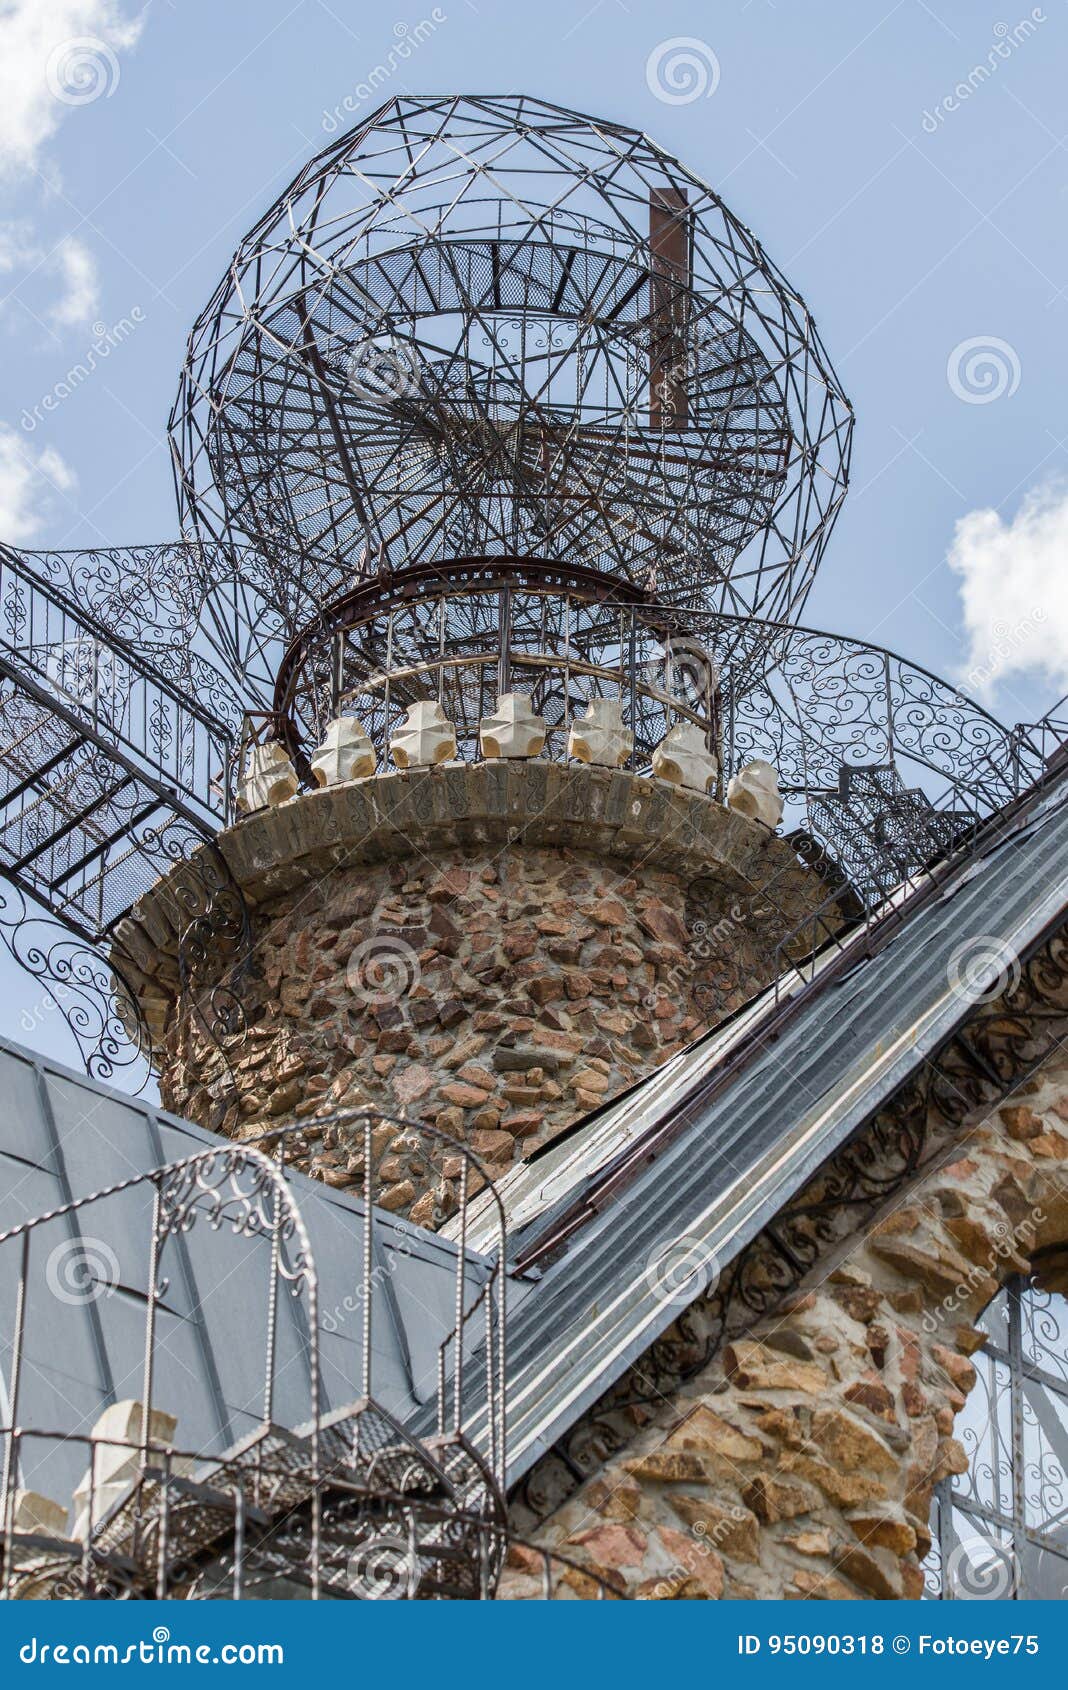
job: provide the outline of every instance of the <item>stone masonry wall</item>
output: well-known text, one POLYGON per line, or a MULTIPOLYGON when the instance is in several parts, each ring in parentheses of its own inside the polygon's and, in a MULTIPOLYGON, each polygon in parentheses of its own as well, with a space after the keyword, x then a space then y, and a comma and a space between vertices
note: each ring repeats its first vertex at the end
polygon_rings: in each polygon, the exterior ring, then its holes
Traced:
MULTIPOLYGON (((335 1186, 362 1184, 362 1128, 322 1124, 324 1115, 370 1103, 387 1114, 433 1125, 472 1148, 495 1179, 545 1141, 629 1086, 759 991, 782 967, 775 945, 828 891, 780 838, 710 800, 623 772, 529 764, 506 768, 486 764, 375 778, 303 796, 237 824, 218 843, 252 913, 252 963, 238 987, 248 1028, 215 1040, 179 993, 166 881, 143 901, 124 930, 127 972, 138 982, 158 1028, 160 1085, 165 1106, 214 1130, 246 1140, 282 1124, 295 1128, 286 1152, 292 1161, 335 1186)), ((385 1124, 375 1132, 376 1190, 384 1206, 435 1227, 456 1208, 457 1157, 385 1124)))
MULTIPOLYGON (((348 1184, 360 1171, 359 1151, 341 1129, 321 1129, 317 1115, 368 1101, 387 1113, 431 1123, 471 1146, 495 1178, 547 1138, 633 1083, 759 990, 769 976, 760 944, 731 918, 738 888, 708 880, 690 892, 677 876, 645 866, 639 877, 610 872, 586 855, 561 849, 511 847, 411 863, 371 865, 267 902, 256 912, 256 986, 263 1006, 234 1065, 241 1096, 232 1101, 226 1069, 194 1017, 176 1023, 168 1037, 161 1087, 167 1107, 224 1133, 247 1138, 289 1119, 306 1124, 289 1144, 289 1157, 335 1186, 348 1184), (723 925, 727 942, 709 947, 700 940, 723 925)), ((452 1213, 452 1169, 426 1191, 425 1143, 396 1144, 378 1165, 385 1206, 434 1225, 452 1213)))
MULTIPOLYGON (((970 1357, 984 1340, 971 1324, 1008 1275, 1044 1260, 1048 1282, 1064 1290, 1064 1255, 1049 1257, 1068 1242, 1068 1060, 1061 1054, 999 1112, 968 1133, 956 1160, 931 1172, 828 1270, 812 1277, 777 1315, 763 1319, 658 1410, 636 1410, 633 1442, 561 1507, 536 1537, 628 1594, 645 1598, 915 1599, 921 1595, 933 1487, 944 1475, 964 1472, 968 1463, 953 1424, 977 1378, 970 1357)), ((535 1559, 518 1549, 500 1594, 517 1599, 536 1594, 535 1559)), ((581 1573, 564 1574, 581 1589, 581 1573)))

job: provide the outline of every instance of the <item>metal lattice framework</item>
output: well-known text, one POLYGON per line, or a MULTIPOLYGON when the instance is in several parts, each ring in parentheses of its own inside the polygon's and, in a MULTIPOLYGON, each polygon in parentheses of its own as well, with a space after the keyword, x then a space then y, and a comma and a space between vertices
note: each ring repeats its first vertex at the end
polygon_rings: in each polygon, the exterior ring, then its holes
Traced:
MULTIPOLYGON (((111 940, 126 911, 162 874, 185 862, 171 910, 184 982, 194 989, 208 948, 225 944, 240 972, 249 923, 221 856, 199 849, 233 818, 244 715, 258 711, 288 742, 309 786, 307 760, 331 714, 344 707, 361 715, 386 768, 389 737, 405 706, 417 697, 439 697, 457 726, 461 756, 478 758, 477 720, 508 685, 527 689, 549 725, 547 756, 564 758, 569 724, 597 696, 618 697, 636 741, 632 767, 647 773, 654 744, 678 720, 696 722, 720 756, 720 786, 755 756, 775 765, 787 804, 786 826, 849 883, 857 910, 874 910, 889 891, 969 835, 1041 773, 1061 732, 1056 720, 1013 731, 923 668, 880 648, 811 629, 680 609, 603 576, 538 562, 465 562, 414 569, 399 581, 370 580, 322 608, 289 643, 254 623, 233 563, 222 549, 177 544, 89 553, 0 554, 0 866, 14 888, 0 899, 0 937, 66 1012, 88 1067, 101 1078, 147 1051, 111 940), (228 643, 257 651, 269 690, 227 656, 228 643)), ((237 992, 201 999, 193 990, 193 1007, 210 1028, 232 1032, 242 1016, 237 992)))
POLYGON ((113 939, 125 913, 161 875, 184 863, 171 910, 181 981, 203 1023, 220 1036, 241 1024, 240 994, 199 992, 211 946, 225 945, 235 982, 247 961, 248 916, 221 859, 198 849, 233 820, 244 751, 257 734, 283 738, 307 787, 310 756, 331 714, 357 713, 387 768, 391 733, 405 705, 436 696, 457 728, 460 756, 479 757, 477 726, 500 692, 526 690, 549 726, 546 755, 564 758, 571 721, 599 696, 621 699, 639 773, 672 725, 693 723, 720 760, 719 800, 730 777, 755 756, 776 766, 799 847, 868 911, 1033 781, 1064 736, 1059 720, 1011 733, 953 688, 889 652, 794 625, 846 489, 852 416, 803 302, 711 188, 637 132, 519 96, 398 98, 314 158, 244 240, 192 334, 170 427, 183 539, 146 546, 22 554, 0 544, 0 868, 15 885, 0 907, 0 937, 71 1015, 85 1060, 105 1077, 122 1058, 122 1025, 144 1051, 113 939))
POLYGON ((193 333, 171 429, 184 530, 254 551, 259 564, 248 584, 274 616, 305 621, 342 586, 416 565, 467 556, 537 557, 607 573, 678 603, 777 618, 801 606, 845 489, 852 416, 804 304, 711 188, 639 133, 520 96, 398 98, 314 159, 247 236, 193 333))

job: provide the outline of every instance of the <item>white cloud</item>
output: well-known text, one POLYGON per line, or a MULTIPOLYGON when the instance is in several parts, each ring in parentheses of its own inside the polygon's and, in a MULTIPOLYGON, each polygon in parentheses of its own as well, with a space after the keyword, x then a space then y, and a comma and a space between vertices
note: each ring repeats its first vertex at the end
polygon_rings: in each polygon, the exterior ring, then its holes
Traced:
POLYGON ((50 447, 37 451, 28 446, 10 426, 0 423, 0 540, 15 545, 26 545, 38 535, 56 495, 71 491, 76 483, 75 475, 56 450, 50 447))
POLYGON ((0 224, 0 275, 11 273, 31 260, 34 255, 35 250, 25 225, 14 223, 0 224))
POLYGON ((50 320, 59 326, 78 326, 92 321, 98 311, 98 281, 95 262, 89 249, 77 237, 69 236, 61 241, 54 255, 63 283, 63 291, 59 299, 49 312, 50 320))
POLYGON ((1042 675, 1060 692, 1068 688, 1068 487, 1052 483, 1032 490, 1008 522, 993 509, 974 510, 957 522, 947 561, 960 578, 960 595, 970 654, 957 674, 962 687, 987 704, 1000 683, 1012 673, 1042 675))
POLYGON ((133 47, 142 31, 143 19, 126 17, 118 0, 0 0, 0 175, 37 166, 39 153, 71 108, 112 93, 118 76, 117 53, 133 47))
MULTIPOLYGON (((99 303, 98 279, 95 261, 89 248, 75 236, 65 236, 50 253, 37 245, 25 223, 0 224, 0 276, 12 277, 10 290, 0 286, 0 311, 12 309, 10 295, 27 277, 55 283, 59 289, 57 295, 36 308, 43 321, 59 328, 78 327, 92 322, 98 315, 99 303)), ((32 290, 35 303, 40 289, 36 284, 32 290)))

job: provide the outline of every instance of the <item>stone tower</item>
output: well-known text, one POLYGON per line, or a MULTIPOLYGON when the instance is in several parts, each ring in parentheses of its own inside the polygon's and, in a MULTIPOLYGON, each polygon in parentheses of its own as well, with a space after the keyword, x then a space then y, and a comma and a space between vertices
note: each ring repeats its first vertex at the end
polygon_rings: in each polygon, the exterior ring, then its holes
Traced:
MULTIPOLYGON (((497 99, 399 98, 314 160, 249 234, 192 334, 173 426, 185 531, 202 537, 216 570, 197 621, 206 677, 240 674, 240 747, 216 780, 234 807, 216 842, 187 850, 114 931, 114 964, 145 1013, 166 1103, 217 1131, 250 1137, 288 1126, 288 1154, 339 1186, 359 1173, 334 1113, 363 1105, 432 1123, 471 1146, 494 1176, 627 1088, 748 1000, 838 919, 829 889, 777 833, 786 797, 796 826, 808 781, 795 714, 762 681, 809 585, 844 492, 851 414, 806 312, 747 231, 695 176, 640 134, 515 95, 497 99)), ((403 1136, 381 1129, 386 1204, 434 1225, 454 1203, 448 1155, 431 1169, 408 1155, 403 1136)))
MULTIPOLYGON (((182 996, 179 952, 184 866, 142 899, 121 935, 132 956, 158 1045, 165 1105, 213 1130, 244 1138, 292 1124, 288 1156, 339 1186, 358 1172, 341 1132, 320 1123, 339 1109, 370 1103, 386 1114, 430 1121, 473 1148, 495 1178, 581 1116, 603 1105, 740 1006, 780 973, 790 944, 805 946, 806 916, 826 899, 826 888, 769 826, 696 791, 622 770, 518 758, 401 770, 334 785, 259 811, 221 835, 217 849, 248 909, 251 955, 235 966, 224 943, 214 950, 216 973, 182 996), (212 988, 231 988, 241 1001, 238 1030, 210 1032, 212 988)), ((383 1160, 384 1203, 427 1225, 448 1217, 454 1203, 447 1156, 434 1172, 400 1152, 383 1160)))

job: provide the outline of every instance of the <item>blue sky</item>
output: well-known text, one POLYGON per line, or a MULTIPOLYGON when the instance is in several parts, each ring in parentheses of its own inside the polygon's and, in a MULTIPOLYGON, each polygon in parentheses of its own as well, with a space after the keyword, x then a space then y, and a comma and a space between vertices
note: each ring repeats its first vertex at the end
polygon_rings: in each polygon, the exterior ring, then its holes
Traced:
MULTIPOLYGON (((957 680, 964 674, 1006 720, 1034 718, 1068 687, 1068 428, 1064 350, 1068 313, 1068 161, 1063 108, 1068 32, 1065 0, 996 9, 970 1, 747 0, 727 6, 665 0, 444 0, 398 10, 337 0, 157 0, 140 11, 124 0, 0 0, 0 536, 20 544, 69 547, 170 538, 177 530, 164 430, 188 331, 243 232, 338 126, 364 117, 378 100, 365 86, 377 65, 390 72, 381 93, 523 90, 642 128, 714 184, 807 299, 858 416, 852 488, 804 620, 886 644, 957 680), (113 344, 90 378, 45 409, 102 330, 113 344), (404 58, 396 49, 423 19, 431 25, 404 58), (92 37, 84 85, 70 66, 92 37)), ((0 1029, 20 1037, 17 1006, 8 1004, 0 1029)))

